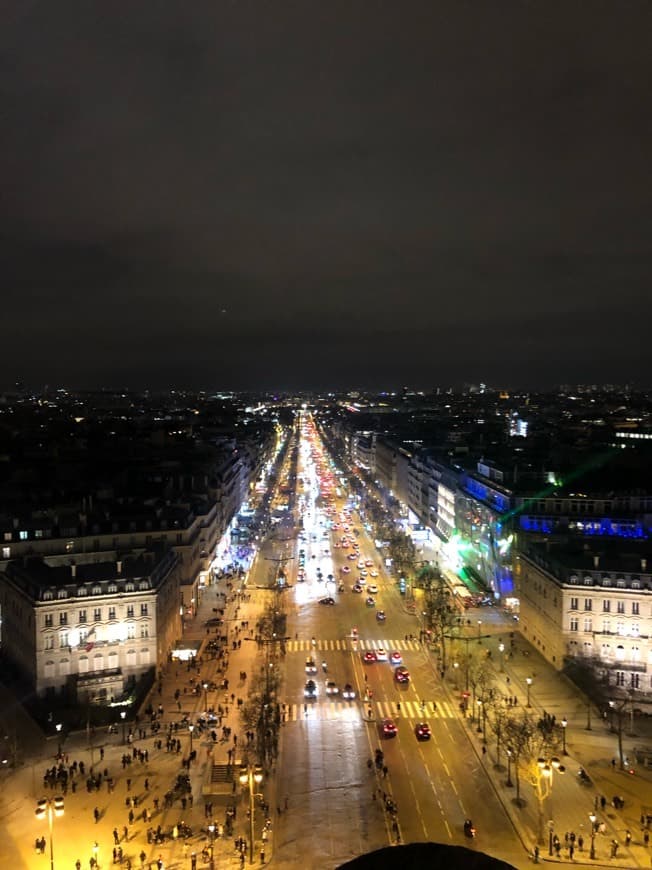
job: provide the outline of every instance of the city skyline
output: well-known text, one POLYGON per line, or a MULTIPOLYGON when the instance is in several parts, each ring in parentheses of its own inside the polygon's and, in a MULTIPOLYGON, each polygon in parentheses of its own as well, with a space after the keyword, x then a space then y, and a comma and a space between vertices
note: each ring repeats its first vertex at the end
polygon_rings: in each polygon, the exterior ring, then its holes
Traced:
POLYGON ((648 43, 652 13, 645 3, 593 3, 589 28, 583 3, 571 2, 558 11, 523 3, 465 4, 416 2, 406 9, 331 3, 328 8, 295 6, 284 1, 252 10, 238 3, 188 9, 165 3, 154 16, 145 7, 102 18, 96 8, 29 7, 7 16, 0 41, 6 62, 0 229, 4 282, 3 389, 19 381, 34 386, 281 390, 393 389, 485 381, 498 387, 544 389, 559 383, 630 383, 645 386, 650 359, 646 328, 651 312, 648 156, 652 143, 647 92, 652 63, 648 43))

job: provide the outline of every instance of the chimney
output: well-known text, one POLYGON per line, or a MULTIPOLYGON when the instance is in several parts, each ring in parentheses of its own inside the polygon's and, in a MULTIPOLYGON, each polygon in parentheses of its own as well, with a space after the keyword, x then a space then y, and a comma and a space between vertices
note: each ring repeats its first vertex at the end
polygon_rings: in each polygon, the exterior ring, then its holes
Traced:
POLYGON ((120 575, 122 572, 122 561, 120 560, 118 560, 116 564, 117 569, 117 573, 120 575))
POLYGON ((641 558, 641 569, 644 573, 647 569, 647 559, 645 558, 641 558))
POLYGON ((593 559, 594 568, 597 569, 599 568, 600 559, 600 555, 595 555, 594 554, 593 559))

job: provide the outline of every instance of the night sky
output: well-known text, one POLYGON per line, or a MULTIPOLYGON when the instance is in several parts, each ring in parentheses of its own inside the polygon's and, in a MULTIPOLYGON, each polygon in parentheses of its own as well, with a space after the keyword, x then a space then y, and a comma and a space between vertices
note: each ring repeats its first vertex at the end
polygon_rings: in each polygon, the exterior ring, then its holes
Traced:
POLYGON ((561 382, 649 382, 652 285, 652 3, 623 0, 539 2, 348 0, 257 0, 115 3, 16 0, 3 5, 0 33, 0 244, 2 292, 1 388, 21 381, 38 385, 221 388, 388 388, 484 381, 492 385, 546 387, 561 382))

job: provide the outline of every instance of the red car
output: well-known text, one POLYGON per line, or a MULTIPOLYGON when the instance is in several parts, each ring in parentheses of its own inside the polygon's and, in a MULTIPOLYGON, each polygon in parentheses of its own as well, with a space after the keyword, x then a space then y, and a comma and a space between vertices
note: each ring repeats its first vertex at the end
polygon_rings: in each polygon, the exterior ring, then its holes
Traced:
POLYGON ((384 737, 389 738, 396 736, 398 730, 396 725, 392 719, 387 718, 382 720, 382 732, 384 737))
POLYGON ((431 736, 431 731, 429 725, 426 723, 418 723, 415 728, 415 733, 417 740, 421 741, 424 740, 430 740, 431 736))
POLYGON ((394 675, 396 682, 400 683, 405 684, 409 683, 410 679, 410 674, 406 667, 399 666, 394 670, 394 675))
POLYGON ((369 650, 364 653, 363 660, 366 663, 374 663, 377 661, 377 657, 375 651, 369 650))

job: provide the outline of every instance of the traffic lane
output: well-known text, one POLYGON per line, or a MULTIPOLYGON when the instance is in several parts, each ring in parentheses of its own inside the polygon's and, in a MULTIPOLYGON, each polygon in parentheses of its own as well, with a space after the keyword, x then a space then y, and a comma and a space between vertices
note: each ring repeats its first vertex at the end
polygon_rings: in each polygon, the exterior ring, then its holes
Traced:
POLYGON ((382 813, 371 799, 366 759, 370 750, 366 731, 360 727, 356 711, 352 710, 350 717, 326 721, 308 717, 301 721, 286 725, 283 734, 285 756, 289 762, 279 767, 279 795, 288 795, 290 812, 286 815, 278 833, 278 847, 282 848, 284 861, 298 860, 305 866, 335 867, 357 855, 388 845, 387 831, 382 813))

